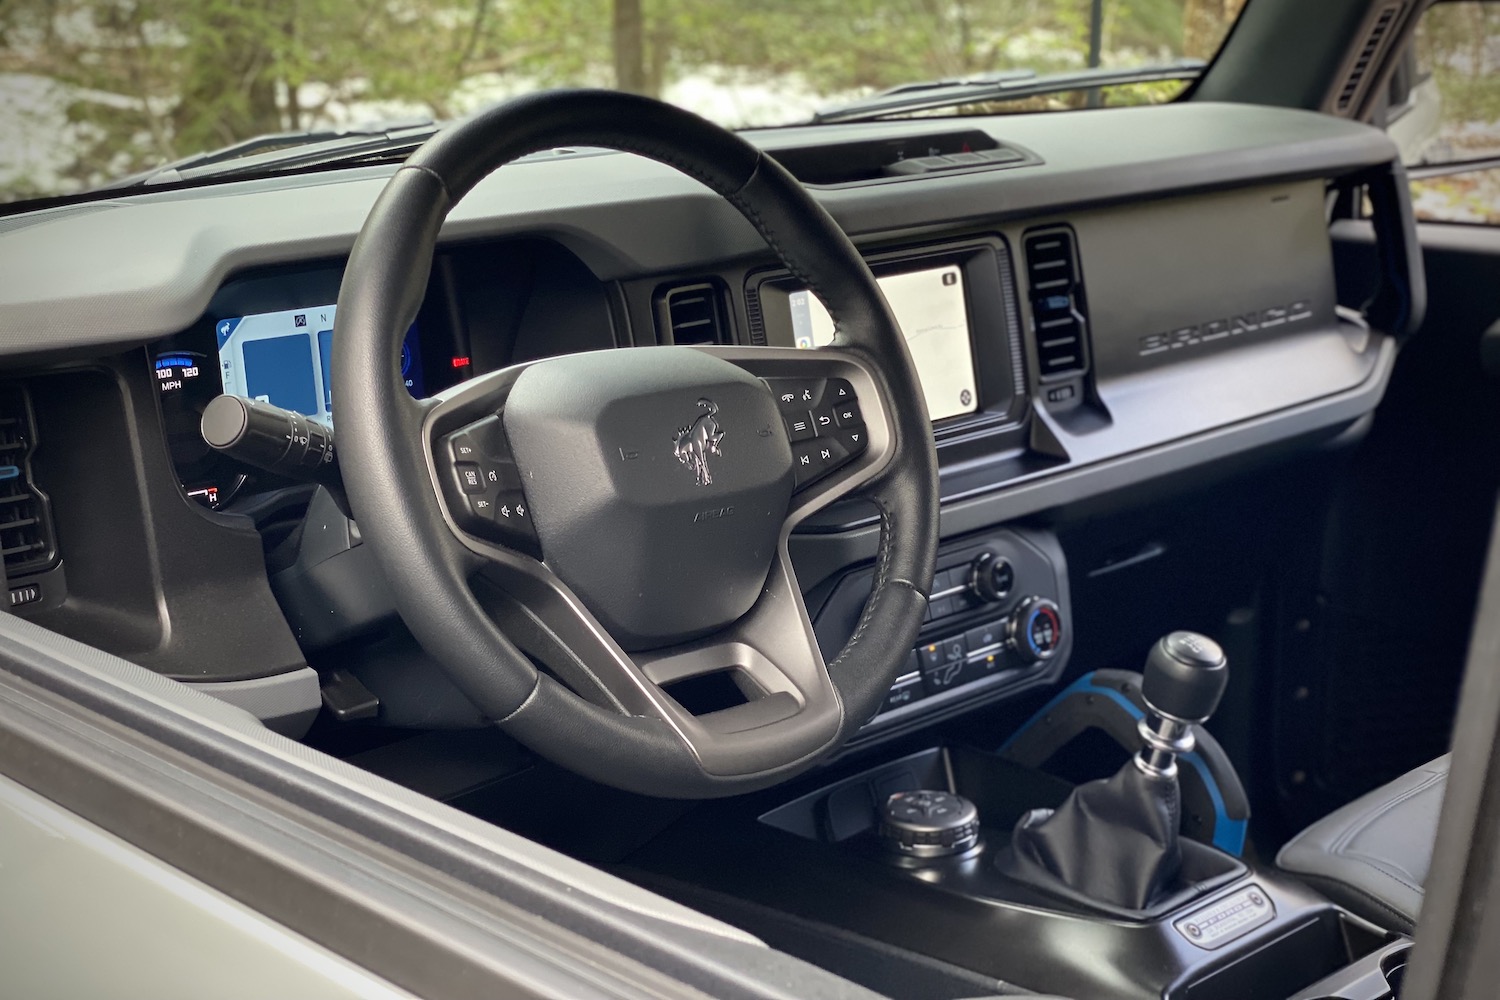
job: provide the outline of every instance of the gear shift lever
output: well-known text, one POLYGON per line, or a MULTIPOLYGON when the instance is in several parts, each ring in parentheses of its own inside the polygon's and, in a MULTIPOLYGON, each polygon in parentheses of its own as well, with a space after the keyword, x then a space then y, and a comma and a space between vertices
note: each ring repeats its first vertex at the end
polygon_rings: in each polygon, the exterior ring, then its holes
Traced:
POLYGON ((1206 722, 1218 705, 1228 681, 1227 661, 1221 648, 1212 640, 1194 633, 1179 630, 1163 638, 1153 647, 1145 665, 1142 695, 1151 713, 1137 724, 1145 746, 1134 758, 1135 765, 1148 776, 1163 779, 1176 779, 1176 757, 1195 748, 1191 725, 1206 722))
POLYGON ((1056 810, 1034 810, 1017 822, 1010 851, 1001 857, 1001 868, 1016 879, 1076 899, 1139 912, 1176 888, 1182 863, 1179 829, 1181 812, 1176 757, 1193 749, 1192 725, 1208 720, 1223 694, 1229 672, 1223 652, 1211 639, 1188 632, 1173 632, 1155 644, 1146 662, 1142 692, 1150 712, 1137 725, 1144 745, 1112 778, 1079 784, 1056 810))

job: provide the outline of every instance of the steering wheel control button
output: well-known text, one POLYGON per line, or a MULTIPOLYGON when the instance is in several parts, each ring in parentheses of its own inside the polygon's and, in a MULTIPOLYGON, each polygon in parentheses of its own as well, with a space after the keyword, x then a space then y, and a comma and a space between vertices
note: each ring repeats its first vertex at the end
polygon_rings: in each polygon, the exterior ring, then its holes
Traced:
POLYGON ((485 478, 477 464, 470 462, 458 462, 455 466, 461 491, 466 494, 483 494, 487 488, 485 478))
POLYGON ((803 487, 831 472, 846 462, 849 457, 847 450, 836 440, 825 438, 817 438, 801 442, 793 446, 793 468, 796 486, 803 487))
POLYGON ((800 413, 804 417, 821 402, 824 390, 824 379, 765 379, 775 398, 778 407, 784 415, 790 418, 800 413))
POLYGON ((964 852, 976 846, 979 833, 979 819, 976 807, 967 799, 946 791, 919 790, 898 792, 890 796, 881 808, 879 835, 888 849, 907 856, 929 858, 948 856, 964 852))
POLYGON ((537 539, 530 506, 522 492, 518 490, 500 492, 493 509, 493 520, 501 536, 508 542, 514 544, 534 544, 537 539))
POLYGON ((816 435, 811 414, 807 411, 793 414, 787 415, 784 418, 788 433, 789 440, 794 443, 811 439, 816 435))
POLYGON ((856 400, 855 393, 851 385, 847 380, 840 378, 834 378, 827 381, 824 397, 827 401, 835 405, 856 400))
POLYGON ((1060 609, 1054 601, 1038 597, 1028 597, 1021 602, 1011 616, 1008 627, 1010 643, 1017 654, 1028 664, 1040 663, 1053 657, 1060 647, 1063 639, 1063 629, 1060 609))
POLYGON ((833 408, 833 415, 838 428, 863 427, 862 413, 857 402, 851 401, 846 403, 836 404, 833 408))

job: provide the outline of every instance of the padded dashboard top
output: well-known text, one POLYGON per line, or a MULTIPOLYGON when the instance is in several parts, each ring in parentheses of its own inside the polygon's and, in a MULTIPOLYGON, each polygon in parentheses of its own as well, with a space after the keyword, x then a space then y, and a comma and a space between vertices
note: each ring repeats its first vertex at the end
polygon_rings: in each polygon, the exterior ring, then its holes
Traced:
MULTIPOLYGON (((393 167, 371 167, 121 198, 11 219, 0 231, 0 357, 90 347, 122 347, 183 329, 200 315, 226 276, 249 267, 345 255, 393 167)), ((817 190, 816 195, 853 236, 869 236, 962 221, 971 225, 1094 205, 1272 180, 1335 176, 1395 160, 1396 148, 1383 133, 1362 125, 1309 112, 1229 104, 1185 103, 1156 107, 963 119, 963 124, 1035 151, 1044 162, 1014 170, 957 173, 817 190)), ((689 178, 637 156, 582 152, 511 166, 482 182, 450 216, 444 238, 546 234, 574 251, 602 280, 699 266, 764 251, 758 234, 732 209, 689 178)), ((951 122, 929 120, 794 128, 746 133, 767 151, 835 140, 919 135, 953 128, 951 122)))

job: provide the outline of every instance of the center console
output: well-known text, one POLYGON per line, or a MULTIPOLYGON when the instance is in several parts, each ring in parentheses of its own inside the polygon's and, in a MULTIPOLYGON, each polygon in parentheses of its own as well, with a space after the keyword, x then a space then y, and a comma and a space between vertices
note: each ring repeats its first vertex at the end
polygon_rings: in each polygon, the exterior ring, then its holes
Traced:
MULTIPOLYGON (((780 931, 771 911, 802 927, 826 926, 902 953, 1042 993, 1096 1000, 1388 1000, 1397 991, 1411 942, 1348 912, 1295 879, 1225 850, 1187 823, 1177 773, 1198 771, 1204 759, 1226 760, 1200 724, 1213 712, 1228 675, 1223 652, 1207 638, 1178 631, 1155 645, 1143 676, 1112 670, 1091 676, 1086 706, 1111 704, 1110 685, 1139 709, 1133 733, 1123 736, 1101 706, 1098 725, 1119 743, 1138 748, 1112 778, 1073 785, 1027 762, 1026 753, 969 746, 937 745, 786 793, 780 790, 697 809, 628 860, 637 878, 661 891, 774 938, 780 931)), ((1061 620, 1037 626, 1039 596, 986 600, 1000 560, 1025 553, 1025 537, 996 535, 957 548, 940 565, 963 563, 966 613, 1004 612, 999 669, 950 687, 924 662, 898 684, 922 684, 923 695, 886 708, 874 721, 989 684, 1024 683, 1030 671, 1047 671, 1028 631, 1062 630, 1061 620)), ((1060 700, 1037 713, 1038 727, 1060 724, 1071 709, 1060 700)), ((970 670, 976 654, 965 652, 949 661, 970 670)), ((1038 565, 1027 565, 1014 575, 1035 582, 1038 565)))

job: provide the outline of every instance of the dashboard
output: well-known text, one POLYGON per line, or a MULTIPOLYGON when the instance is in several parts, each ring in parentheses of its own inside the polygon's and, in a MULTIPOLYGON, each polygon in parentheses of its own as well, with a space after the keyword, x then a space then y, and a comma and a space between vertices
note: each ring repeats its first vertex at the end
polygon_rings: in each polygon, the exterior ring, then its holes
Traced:
MULTIPOLYGON (((858 243, 901 325, 920 376, 940 461, 943 539, 929 622, 885 708, 866 731, 868 739, 1059 680, 1073 644, 1068 565, 1054 537, 1024 519, 1268 446, 1336 437, 1378 404, 1400 339, 1420 312, 1420 275, 1409 255, 1400 203, 1383 198, 1397 153, 1381 133, 1304 111, 1185 104, 1096 114, 963 119, 963 132, 1026 155, 929 173, 831 169, 875 162, 886 150, 945 149, 959 130, 941 119, 748 133, 791 168, 816 160, 813 191, 858 243), (1384 223, 1386 297, 1397 306, 1357 311, 1338 301, 1327 199, 1350 186, 1370 190, 1384 223)), ((391 637, 392 609, 354 527, 290 483, 223 458, 197 432, 202 409, 222 391, 264 400, 336 427, 341 414, 327 372, 344 258, 389 169, 372 167, 82 205, 0 233, 0 255, 17 263, 0 293, 0 354, 21 355, 41 439, 58 455, 89 436, 56 413, 45 380, 65 380, 82 408, 109 412, 135 429, 144 450, 101 471, 69 458, 38 463, 35 492, 51 496, 58 556, 49 567, 11 572, 10 588, 38 588, 17 612, 182 678, 224 686, 293 675, 335 649, 374 688, 396 691, 397 664, 422 655, 391 637), (140 505, 123 504, 116 525, 136 519, 164 555, 132 576, 102 571, 78 488, 136 490, 140 505), (251 620, 244 636, 184 636, 171 620, 234 602, 251 620), (98 275, 93 295, 73 295, 78 272, 98 275), (295 523, 270 543, 267 522, 295 523), (160 595, 131 606, 126 589, 160 595)), ((576 149, 512 164, 482 183, 449 216, 420 309, 394 364, 414 397, 431 396, 484 372, 555 354, 665 343, 822 348, 837 336, 830 316, 733 209, 675 171, 628 154, 576 149)), ((790 548, 824 650, 841 647, 867 591, 879 528, 873 510, 857 501, 836 504, 803 523, 790 548)), ((816 440, 833 412, 782 404, 793 440, 816 440)))

